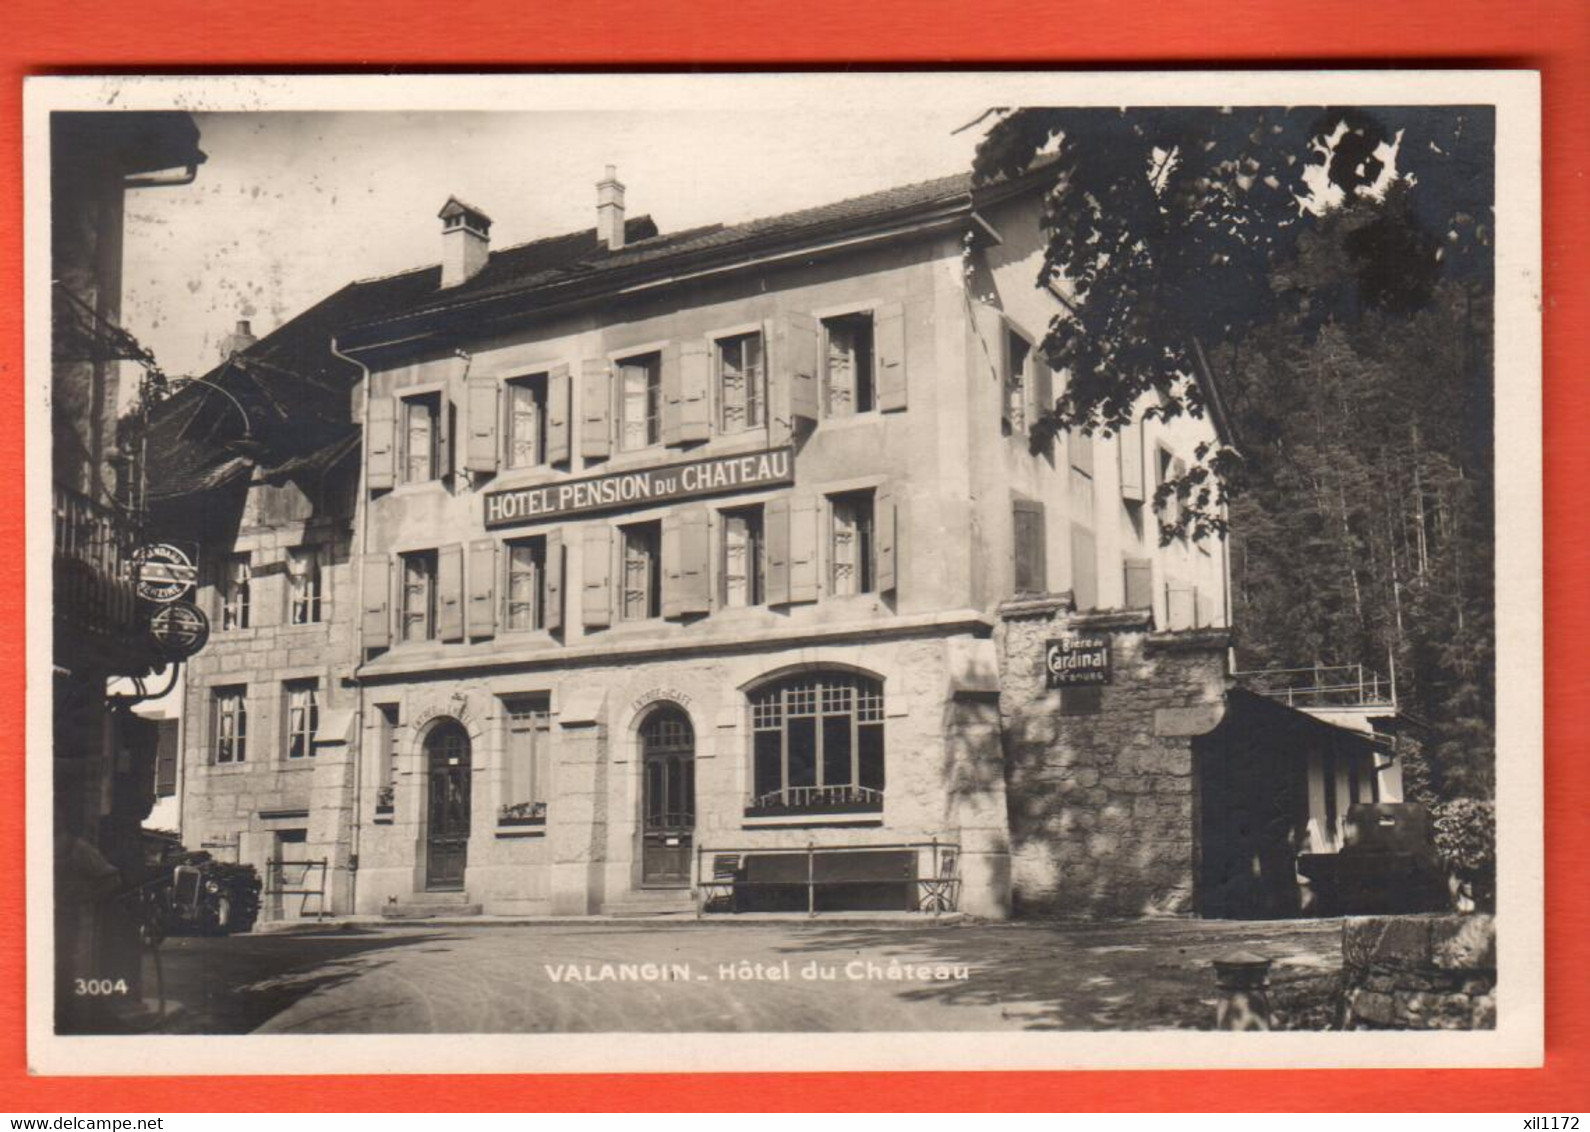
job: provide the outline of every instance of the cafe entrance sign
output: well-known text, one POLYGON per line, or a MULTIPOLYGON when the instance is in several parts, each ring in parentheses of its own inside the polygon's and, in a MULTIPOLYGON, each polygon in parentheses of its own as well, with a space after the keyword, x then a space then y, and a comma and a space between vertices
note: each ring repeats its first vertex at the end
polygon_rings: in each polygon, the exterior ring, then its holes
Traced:
POLYGON ((151 616, 149 628, 150 636, 160 654, 169 661, 184 660, 201 650, 207 642, 209 634, 209 622, 202 610, 192 603, 184 601, 173 601, 159 607, 151 616))
POLYGON ((789 446, 737 455, 715 457, 567 480, 538 486, 488 492, 484 499, 486 528, 495 528, 536 523, 596 512, 650 505, 677 500, 793 483, 793 451, 789 446))
POLYGON ((1046 646, 1045 662, 1047 687, 1051 689, 1108 685, 1112 683, 1111 659, 1108 637, 1102 634, 1082 633, 1049 640, 1046 646))
POLYGON ((134 552, 133 559, 136 571, 136 592, 143 600, 158 603, 174 602, 184 598, 197 582, 197 570, 188 555, 181 549, 168 543, 142 545, 134 552))

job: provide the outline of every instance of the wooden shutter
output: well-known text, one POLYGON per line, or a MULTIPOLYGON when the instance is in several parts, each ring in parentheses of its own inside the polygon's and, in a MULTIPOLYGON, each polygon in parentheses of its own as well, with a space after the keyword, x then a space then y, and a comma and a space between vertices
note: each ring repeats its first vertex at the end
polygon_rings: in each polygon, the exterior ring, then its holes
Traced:
POLYGON ((469 378, 466 396, 467 435, 464 467, 471 473, 494 474, 498 468, 499 439, 499 381, 489 377, 469 378))
POLYGON ((437 637, 444 642, 462 640, 464 636, 463 544, 451 544, 438 549, 437 594, 437 637))
POLYGON ((548 374, 548 392, 547 463, 567 463, 571 457, 570 433, 571 403, 571 379, 570 368, 565 364, 554 367, 548 374))
POLYGON ((438 397, 438 416, 436 422, 436 446, 437 458, 436 477, 444 479, 452 475, 454 470, 453 459, 454 441, 456 430, 456 407, 444 392, 438 397))
POLYGON ((682 399, 681 351, 678 343, 669 343, 661 351, 660 362, 661 419, 660 424, 662 443, 666 446, 677 446, 681 443, 682 399))
POLYGON ((1073 428, 1069 431, 1068 440, 1070 466, 1090 476, 1094 475, 1093 438, 1087 435, 1079 428, 1073 428))
POLYGON ((1055 402, 1054 383, 1054 372, 1042 357, 1039 346, 1034 344, 1029 361, 1034 377, 1033 404, 1034 418, 1027 423, 1032 424, 1044 414, 1053 410, 1055 402))
POLYGON ((1144 480, 1144 464, 1143 431, 1141 422, 1135 420, 1123 426, 1119 434, 1120 483, 1122 499, 1141 502, 1145 499, 1144 480))
POLYGON ((390 592, 391 586, 391 566, 388 557, 382 553, 364 556, 362 564, 362 580, 361 645, 366 650, 388 648, 391 644, 390 592))
POLYGON ((544 584, 543 596, 544 626, 548 631, 560 631, 563 624, 564 553, 561 530, 552 530, 546 534, 544 547, 545 567, 543 572, 544 584))
POLYGON ((793 312, 778 323, 770 373, 770 428, 774 443, 787 442, 794 434, 797 421, 815 422, 819 414, 819 360, 817 322, 811 316, 793 312))
POLYGON ((694 507, 665 516, 662 522, 663 617, 674 618, 710 612, 709 569, 709 517, 706 507, 694 507))
POLYGON ((582 545, 582 623, 588 628, 606 627, 612 624, 612 567, 613 529, 605 523, 595 523, 585 527, 582 545))
POLYGON ((879 593, 889 593, 897 588, 898 558, 897 545, 898 527, 897 522, 898 504, 893 489, 884 486, 876 492, 874 498, 874 550, 876 570, 876 588, 879 593))
POLYGON ((1017 499, 1012 501, 1014 556, 1014 590, 1017 594, 1048 593, 1045 506, 1039 501, 1017 499))
POLYGON ((611 382, 610 369, 606 359, 583 359, 581 373, 581 456, 587 459, 603 459, 611 454, 611 382))
POLYGON ((704 441, 710 439, 710 406, 711 352, 707 343, 697 340, 681 343, 679 361, 681 399, 679 430, 679 439, 683 443, 704 441))
POLYGON ((375 397, 370 400, 367 413, 369 434, 366 438, 367 487, 370 492, 389 490, 395 486, 396 464, 395 448, 396 436, 396 400, 390 397, 375 397))
POLYGON ((1093 530, 1073 523, 1070 533, 1072 576, 1072 592, 1076 610, 1083 611, 1096 609, 1098 600, 1097 583, 1096 541, 1093 530))
POLYGON ((765 546, 765 585, 768 605, 787 604, 790 600, 790 502, 788 496, 779 496, 771 499, 765 504, 763 517, 765 546))
POLYGON ((156 725, 155 794, 157 798, 173 797, 176 793, 180 752, 179 744, 178 721, 174 719, 160 720, 156 725))
POLYGON ((791 501, 789 533, 789 602, 810 602, 818 599, 818 506, 815 496, 795 496, 791 501))
POLYGON ((1127 558, 1124 562, 1124 609, 1151 609, 1153 602, 1152 581, 1152 560, 1144 558, 1127 558))
POLYGON ((710 530, 708 508, 699 505, 679 513, 679 602, 681 614, 703 614, 710 612, 710 530))
POLYGON ((469 579, 467 621, 468 635, 473 638, 488 638, 494 636, 497 617, 497 581, 499 573, 499 553, 496 541, 488 538, 470 542, 468 569, 469 579))
POLYGON ((682 556, 680 550, 680 517, 678 513, 671 513, 664 516, 661 522, 661 576, 662 592, 661 605, 663 618, 678 618, 681 614, 681 574, 682 556))
POLYGON ((904 309, 900 302, 881 305, 874 313, 874 368, 876 388, 875 395, 879 410, 884 412, 904 410, 907 404, 906 347, 904 309))

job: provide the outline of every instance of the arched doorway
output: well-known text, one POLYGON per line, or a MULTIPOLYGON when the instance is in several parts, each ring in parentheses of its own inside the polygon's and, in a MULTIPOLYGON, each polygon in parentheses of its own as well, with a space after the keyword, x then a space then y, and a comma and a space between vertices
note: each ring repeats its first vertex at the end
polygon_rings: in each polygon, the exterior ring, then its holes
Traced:
POLYGON ((426 888, 433 891, 459 890, 463 889, 470 828, 470 739, 465 729, 457 721, 447 720, 435 725, 424 741, 428 770, 428 807, 426 888))
POLYGON ((643 779, 642 800, 643 834, 641 883, 658 887, 684 887, 689 885, 695 813, 694 746, 693 728, 686 713, 675 705, 664 705, 654 710, 644 721, 640 730, 643 779))

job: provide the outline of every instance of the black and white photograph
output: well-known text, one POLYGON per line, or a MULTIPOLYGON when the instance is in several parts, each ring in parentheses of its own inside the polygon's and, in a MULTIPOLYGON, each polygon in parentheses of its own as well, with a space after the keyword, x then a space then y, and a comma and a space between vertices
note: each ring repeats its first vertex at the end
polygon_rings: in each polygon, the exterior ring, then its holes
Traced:
POLYGON ((45 78, 28 82, 30 245, 29 568, 53 583, 30 598, 30 1062, 50 1073, 968 1067, 1538 1064, 1541 1040, 1538 92, 1532 75, 1395 73, 45 78))

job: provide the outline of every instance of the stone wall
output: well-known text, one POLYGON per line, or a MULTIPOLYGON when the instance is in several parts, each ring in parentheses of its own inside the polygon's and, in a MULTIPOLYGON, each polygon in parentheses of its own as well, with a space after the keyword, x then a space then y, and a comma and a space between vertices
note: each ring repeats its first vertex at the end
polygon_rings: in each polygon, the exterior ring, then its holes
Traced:
POLYGON ((1005 603, 996 633, 1002 668, 1001 708, 1011 849, 1013 913, 1043 917, 1121 917, 1192 912, 1195 864, 1195 792, 1191 740, 1218 724, 1224 704, 1226 635, 1223 629, 1153 634, 1148 611, 1076 615, 1063 598, 1005 603), (1109 638, 1113 681, 1103 687, 1046 689, 1045 643, 1078 631, 1109 638))
POLYGON ((1350 918, 1343 925, 1345 1024, 1346 1029, 1493 1029, 1496 1024, 1496 947, 1494 918, 1489 915, 1435 915, 1350 918))

